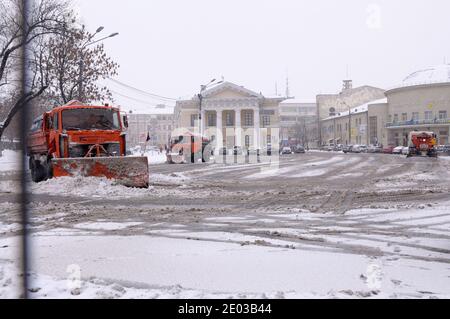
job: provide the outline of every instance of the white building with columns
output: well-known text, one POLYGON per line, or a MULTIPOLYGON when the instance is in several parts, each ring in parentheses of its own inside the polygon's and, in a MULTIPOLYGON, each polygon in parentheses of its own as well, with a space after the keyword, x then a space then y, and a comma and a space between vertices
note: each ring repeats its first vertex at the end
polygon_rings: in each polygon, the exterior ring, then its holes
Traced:
POLYGON ((202 93, 203 98, 200 104, 199 96, 195 96, 191 99, 177 101, 175 108, 175 122, 178 129, 184 130, 195 133, 201 132, 212 140, 216 150, 225 147, 230 150, 235 146, 239 146, 245 149, 264 149, 269 144, 273 147, 278 147, 280 140, 280 115, 279 108, 282 101, 287 99, 283 97, 266 97, 261 94, 229 82, 224 82, 208 89, 202 93))

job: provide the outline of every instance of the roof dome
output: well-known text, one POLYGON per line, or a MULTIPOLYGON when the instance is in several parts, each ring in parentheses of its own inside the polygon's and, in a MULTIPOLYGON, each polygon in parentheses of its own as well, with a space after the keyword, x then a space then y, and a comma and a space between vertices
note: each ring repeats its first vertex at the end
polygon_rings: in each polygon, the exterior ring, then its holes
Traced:
POLYGON ((411 74, 403 80, 402 86, 409 86, 429 84, 438 83, 450 83, 450 64, 441 65, 419 70, 411 74))

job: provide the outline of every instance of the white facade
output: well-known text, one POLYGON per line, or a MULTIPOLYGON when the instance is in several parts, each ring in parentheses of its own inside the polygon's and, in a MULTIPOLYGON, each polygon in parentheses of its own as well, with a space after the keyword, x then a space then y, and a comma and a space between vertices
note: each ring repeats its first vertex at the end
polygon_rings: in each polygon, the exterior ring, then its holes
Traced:
POLYGON ((280 97, 272 98, 266 98, 261 94, 229 82, 225 82, 208 89, 202 93, 202 104, 197 96, 191 99, 177 102, 175 110, 175 120, 179 129, 196 133, 200 132, 214 141, 216 150, 223 147, 230 148, 237 146, 250 149, 262 149, 268 144, 279 145, 279 103, 286 99, 280 97), (200 116, 202 121, 199 121, 200 116))

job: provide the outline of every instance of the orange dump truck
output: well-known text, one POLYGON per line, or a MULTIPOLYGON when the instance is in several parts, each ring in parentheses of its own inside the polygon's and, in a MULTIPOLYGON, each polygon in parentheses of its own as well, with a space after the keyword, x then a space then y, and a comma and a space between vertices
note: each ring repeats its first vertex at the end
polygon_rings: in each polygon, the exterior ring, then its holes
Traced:
POLYGON ((436 147, 437 143, 437 136, 434 132, 418 131, 414 131, 409 134, 409 144, 408 157, 420 156, 427 157, 425 156, 432 157, 436 157, 438 156, 436 147))
POLYGON ((196 134, 189 132, 181 132, 183 133, 173 136, 171 139, 167 155, 167 159, 168 163, 175 164, 196 163, 201 160, 203 162, 209 162, 212 152, 212 147, 210 141, 207 137, 196 134))
POLYGON ((146 157, 126 157, 126 131, 127 121, 126 116, 122 117, 119 109, 111 106, 88 106, 75 100, 65 105, 55 108, 34 120, 28 138, 28 154, 32 180, 37 183, 53 177, 72 176, 84 176, 105 177, 109 179, 115 179, 119 183, 126 186, 148 188, 149 180, 148 161, 146 157))

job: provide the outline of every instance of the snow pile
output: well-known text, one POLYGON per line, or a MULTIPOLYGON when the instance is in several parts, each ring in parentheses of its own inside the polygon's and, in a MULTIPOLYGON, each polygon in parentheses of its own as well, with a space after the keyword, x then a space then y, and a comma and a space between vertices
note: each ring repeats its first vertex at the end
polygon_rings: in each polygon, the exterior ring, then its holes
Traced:
POLYGON ((120 185, 115 181, 104 178, 94 177, 61 177, 49 180, 39 183, 32 183, 30 186, 30 192, 37 194, 47 194, 69 196, 92 197, 124 198, 131 197, 138 197, 148 195, 151 191, 151 189, 145 189, 131 188, 120 185))
POLYGON ((140 147, 138 147, 131 150, 133 156, 146 156, 150 165, 155 164, 159 164, 166 163, 167 159, 167 157, 164 151, 162 152, 153 149, 145 151, 142 151, 140 147))
POLYGON ((167 157, 165 153, 161 153, 154 151, 153 151, 143 154, 148 157, 148 160, 150 165, 155 164, 159 164, 166 163, 167 159, 167 157))
POLYGON ((19 166, 20 158, 20 152, 16 151, 9 150, 5 150, 1 152, 0 161, 0 172, 16 171, 20 170, 19 166))
MULTIPOLYGON (((78 176, 74 177, 61 177, 52 179, 39 183, 30 183, 29 189, 31 193, 38 194, 46 194, 68 196, 88 197, 93 198, 108 198, 112 199, 141 197, 151 195, 165 195, 164 190, 151 186, 147 189, 126 187, 117 183, 116 181, 105 178, 97 177, 85 177, 78 176)), ((181 174, 164 175, 160 174, 150 174, 150 183, 158 184, 163 183, 172 186, 179 186, 190 179, 181 174)), ((9 181, 7 182, 0 182, 0 192, 11 192, 15 184, 9 181)))

